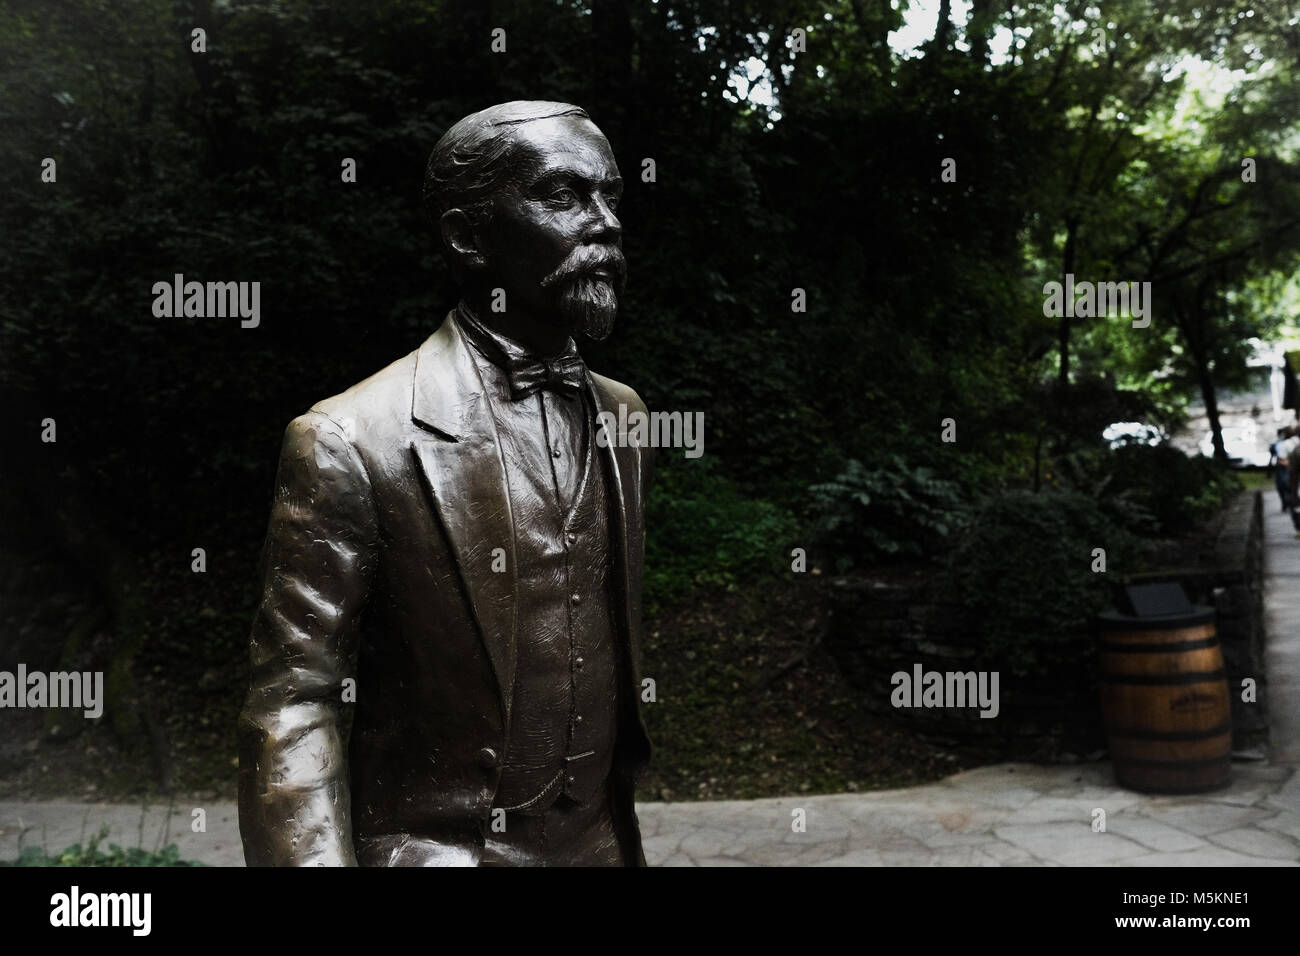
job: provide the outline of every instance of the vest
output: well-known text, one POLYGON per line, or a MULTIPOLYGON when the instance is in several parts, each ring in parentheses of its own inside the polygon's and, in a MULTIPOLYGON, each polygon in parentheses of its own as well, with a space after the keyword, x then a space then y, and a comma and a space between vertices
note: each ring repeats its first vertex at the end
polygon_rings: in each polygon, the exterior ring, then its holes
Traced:
MULTIPOLYGON (((604 468, 594 441, 595 426, 588 424, 579 490, 567 509, 557 496, 553 481, 506 471, 516 535, 517 592, 517 659, 509 735, 495 806, 526 814, 544 813, 562 793, 582 805, 599 793, 610 772, 617 727, 617 631, 613 615, 609 496, 604 468)), ((584 396, 584 413, 591 419, 584 396)))

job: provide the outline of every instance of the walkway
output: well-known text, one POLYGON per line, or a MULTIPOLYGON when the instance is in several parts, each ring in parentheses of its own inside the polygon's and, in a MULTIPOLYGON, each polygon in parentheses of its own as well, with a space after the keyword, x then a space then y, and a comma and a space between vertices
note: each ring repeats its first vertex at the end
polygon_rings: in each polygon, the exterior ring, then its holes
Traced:
MULTIPOLYGON (((734 802, 645 804, 639 807, 647 859, 653 865, 1156 865, 1239 866, 1300 864, 1300 596, 1300 545, 1285 515, 1266 509, 1267 702, 1271 724, 1272 750, 1270 763, 1236 763, 1230 788, 1217 793, 1184 797, 1143 796, 1117 787, 1108 761, 1067 767, 1003 764, 960 773, 939 783, 903 790, 734 802)), ((183 857, 218 865, 242 865, 234 803, 218 802, 205 806, 206 832, 192 833, 193 807, 168 809, 118 805, 44 802, 0 804, 0 859, 14 859, 21 841, 59 851, 106 823, 111 829, 107 842, 150 847, 176 841, 183 857)))

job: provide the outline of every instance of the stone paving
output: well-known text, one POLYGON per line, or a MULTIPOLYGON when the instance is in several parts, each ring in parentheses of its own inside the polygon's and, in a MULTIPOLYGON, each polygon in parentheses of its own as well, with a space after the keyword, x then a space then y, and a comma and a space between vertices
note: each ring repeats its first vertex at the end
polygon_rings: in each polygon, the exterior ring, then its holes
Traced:
POLYGON ((659 865, 997 866, 1162 865, 1300 865, 1300 777, 1287 768, 1258 764, 1236 765, 1232 786, 1216 793, 1191 797, 1151 797, 1118 788, 1108 761, 1064 767, 1006 764, 965 771, 937 784, 882 792, 700 804, 647 804, 639 808, 647 860, 659 865), (796 811, 804 810, 805 832, 795 832, 796 811), (1093 830, 1098 810, 1104 811, 1105 832, 1093 830))
MULTIPOLYGON (((1268 704, 1272 751, 1268 762, 1235 763, 1232 784, 1220 792, 1194 796, 1149 796, 1117 787, 1109 761, 1063 766, 1004 764, 962 772, 936 784, 879 792, 704 803, 650 803, 638 805, 648 863, 661 866, 768 865, 872 866, 956 865, 961 866, 1300 866, 1300 588, 1300 543, 1285 515, 1265 509, 1268 704)), ((20 845, 39 844, 57 851, 108 825, 107 842, 151 848, 175 841, 183 857, 218 865, 243 865, 234 803, 205 803, 206 832, 192 833, 192 806, 174 808, 59 802, 20 803, 0 802, 0 859, 14 859, 20 845)))
POLYGON ((1266 690, 1273 763, 1300 768, 1300 542, 1289 519, 1274 507, 1276 500, 1274 495, 1265 495, 1264 567, 1266 583, 1265 602, 1265 668, 1268 682, 1266 690))
MULTIPOLYGON (((994 866, 1003 865, 1189 865, 1193 866, 1288 865, 1300 864, 1300 776, 1289 768, 1255 763, 1235 765, 1232 786, 1216 793, 1191 797, 1149 797, 1117 787, 1107 761, 1073 766, 999 765, 963 772, 936 784, 881 792, 703 803, 649 803, 638 806, 647 861, 656 866, 754 865, 907 866, 926 865, 994 866), (1105 812, 1105 832, 1092 829, 1099 809, 1105 812), (802 811, 803 832, 795 832, 796 811, 802 811)), ((243 865, 234 803, 226 801, 206 804, 206 833, 192 833, 190 806, 168 808, 58 802, 0 804, 0 859, 16 858, 20 843, 59 851, 108 824, 107 842, 151 848, 175 841, 183 858, 230 866, 243 865)))
POLYGON ((106 851, 109 844, 155 850, 172 843, 177 845, 182 859, 199 861, 216 866, 242 866, 244 861, 238 830, 237 808, 233 801, 217 801, 175 807, 57 801, 25 802, 0 802, 0 860, 16 859, 22 847, 41 846, 51 855, 75 844, 85 844, 102 826, 109 829, 99 846, 106 851), (192 832, 194 808, 205 810, 205 833, 192 832))

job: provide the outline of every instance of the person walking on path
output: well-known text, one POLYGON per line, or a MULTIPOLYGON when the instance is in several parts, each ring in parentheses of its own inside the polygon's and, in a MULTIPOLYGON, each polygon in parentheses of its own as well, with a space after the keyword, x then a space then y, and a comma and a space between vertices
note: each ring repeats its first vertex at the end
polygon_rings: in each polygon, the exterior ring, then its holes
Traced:
POLYGON ((1296 537, 1300 539, 1300 512, 1297 508, 1297 497, 1300 490, 1300 445, 1300 426, 1292 425, 1281 430, 1282 439, 1276 443, 1276 453, 1280 463, 1286 461, 1288 476, 1288 492, 1286 505, 1290 513, 1292 522, 1296 532, 1296 537))
POLYGON ((1289 478, 1290 474, 1289 461, 1281 450, 1281 446, 1285 443, 1286 428, 1278 430, 1278 437, 1276 441, 1270 444, 1270 467, 1274 468, 1275 487, 1280 500, 1281 508, 1283 512, 1289 511, 1290 501, 1290 493, 1289 478))

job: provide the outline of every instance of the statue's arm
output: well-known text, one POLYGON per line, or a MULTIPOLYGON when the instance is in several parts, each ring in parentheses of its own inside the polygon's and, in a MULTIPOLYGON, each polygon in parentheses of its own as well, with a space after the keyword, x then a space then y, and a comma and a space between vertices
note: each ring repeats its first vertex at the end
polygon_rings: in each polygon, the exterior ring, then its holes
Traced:
POLYGON ((364 465, 336 422, 315 410, 292 421, 285 433, 263 559, 264 587, 251 635, 252 683, 239 724, 239 817, 248 865, 356 865, 352 837, 346 739, 342 719, 344 680, 354 678, 360 616, 367 594, 377 532, 376 509, 364 465))

